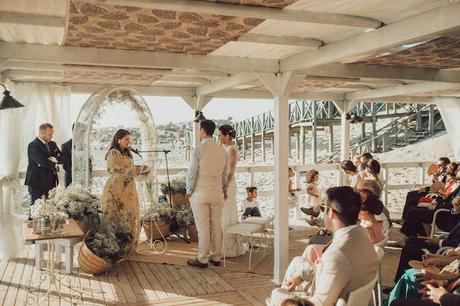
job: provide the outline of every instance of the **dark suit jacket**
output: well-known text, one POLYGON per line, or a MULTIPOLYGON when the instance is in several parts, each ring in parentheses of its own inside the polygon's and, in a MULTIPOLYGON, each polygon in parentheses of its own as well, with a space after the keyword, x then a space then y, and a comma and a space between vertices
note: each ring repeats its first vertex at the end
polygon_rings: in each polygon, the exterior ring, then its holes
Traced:
POLYGON ((46 146, 40 139, 37 138, 28 145, 28 164, 25 181, 25 185, 33 187, 37 187, 50 190, 58 184, 58 179, 56 171, 56 164, 48 159, 51 157, 55 157, 59 162, 63 161, 62 153, 57 146, 55 142, 51 141, 48 143, 50 150, 48 150, 46 146))
POLYGON ((64 158, 63 161, 63 167, 65 171, 65 185, 66 187, 70 185, 72 181, 72 139, 70 139, 61 146, 62 153, 64 158))
POLYGON ((442 240, 442 244, 443 248, 445 246, 457 247, 459 245, 460 241, 460 220, 455 227, 451 230, 447 238, 442 240))

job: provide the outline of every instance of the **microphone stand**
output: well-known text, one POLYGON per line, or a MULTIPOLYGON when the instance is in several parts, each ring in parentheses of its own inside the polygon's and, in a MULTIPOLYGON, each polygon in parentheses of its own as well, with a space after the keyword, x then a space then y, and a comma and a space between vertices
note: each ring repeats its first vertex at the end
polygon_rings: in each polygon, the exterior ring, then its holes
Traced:
MULTIPOLYGON (((170 182, 169 171, 168 159, 167 157, 171 150, 136 150, 132 149, 132 151, 141 157, 143 163, 143 159, 140 153, 164 153, 165 157, 165 161, 167 180, 168 189, 169 197, 169 203, 171 208, 173 206, 172 199, 172 194, 170 182)), ((172 231, 167 235, 164 237, 167 238, 172 235, 174 235, 185 241, 187 243, 191 243, 191 241, 182 235, 181 235, 175 231, 172 231)), ((177 220, 176 222, 176 230, 177 228, 177 220)))

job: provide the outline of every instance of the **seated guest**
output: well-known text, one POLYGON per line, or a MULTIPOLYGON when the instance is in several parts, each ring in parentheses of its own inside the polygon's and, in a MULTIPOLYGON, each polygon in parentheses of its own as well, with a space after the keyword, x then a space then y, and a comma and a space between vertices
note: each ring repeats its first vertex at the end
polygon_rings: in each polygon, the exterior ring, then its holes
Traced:
MULTIPOLYGON (((356 189, 360 195, 363 201, 369 196, 374 196, 380 199, 381 195, 381 187, 376 181, 370 180, 364 180, 359 182, 356 189)), ((383 221, 384 229, 385 233, 388 233, 392 226, 392 222, 391 221, 389 211, 384 205, 383 208, 382 213, 375 215, 376 221, 383 221)))
MULTIPOLYGON (((406 270, 404 274, 399 280, 396 285, 390 293, 385 305, 418 305, 422 298, 427 298, 431 289, 428 285, 435 286, 441 288, 446 287, 452 292, 455 288, 460 286, 459 278, 460 248, 456 248, 447 255, 442 256, 435 254, 428 254, 434 256, 421 262, 414 262, 417 266, 413 269, 406 270), (443 266, 442 270, 438 270, 437 266, 443 266)), ((443 294, 448 293, 445 288, 443 294)), ((429 303, 425 305, 436 305, 429 303)), ((460 294, 460 289, 457 293, 460 294)))
POLYGON ((366 164, 371 160, 373 160, 373 155, 371 153, 367 152, 363 153, 362 154, 360 157, 360 164, 366 164))
POLYGON ((367 229, 371 242, 375 244, 381 241, 385 238, 384 227, 384 222, 376 219, 375 215, 380 215, 383 211, 383 204, 376 196, 372 194, 367 196, 363 202, 359 216, 360 224, 363 228, 367 229))
POLYGON ((373 180, 377 182, 382 188, 383 186, 383 184, 380 178, 380 171, 381 167, 379 162, 373 159, 371 160, 369 160, 366 165, 366 179, 369 180, 373 180))
POLYGON ((280 288, 273 290, 268 305, 281 305, 285 299, 297 296, 306 298, 317 306, 333 306, 339 298, 347 299, 350 292, 366 284, 375 277, 377 269, 377 256, 373 246, 369 240, 367 231, 357 224, 361 204, 359 196, 351 187, 344 186, 331 188, 326 191, 326 204, 322 206, 324 210, 324 220, 326 228, 335 234, 333 240, 318 262, 313 277, 310 270, 298 272, 297 276, 291 279, 287 288, 280 288), (309 291, 295 291, 296 287, 304 281, 313 280, 314 284, 309 291))
POLYGON ((421 236, 419 237, 409 237, 406 242, 402 250, 399 262, 397 271, 394 280, 396 283, 403 274, 405 270, 409 268, 409 260, 421 260, 424 253, 424 249, 426 249, 432 253, 434 253, 441 247, 449 246, 452 247, 456 247, 460 242, 460 221, 456 225, 445 239, 434 238, 421 236))
POLYGON ((340 163, 340 167, 344 173, 348 178, 348 186, 349 186, 355 189, 361 178, 358 173, 357 168, 353 163, 351 160, 345 160, 340 163))
MULTIPOLYGON (((430 199, 428 198, 420 198, 418 206, 411 207, 407 212, 405 220, 402 225, 401 232, 403 235, 398 242, 402 247, 408 236, 426 235, 425 228, 423 227, 423 223, 431 224, 435 212, 440 209, 453 209, 452 203, 454 198, 460 195, 460 172, 459 172, 455 181, 457 186, 449 193, 443 193, 448 196, 446 198, 442 197, 433 198, 432 203, 422 203, 421 200, 430 199)), ((453 226, 449 224, 451 217, 447 214, 441 214, 437 223, 442 230, 449 231, 453 226)), ((452 218, 457 219, 456 212, 452 218)))
MULTIPOLYGON (((430 190, 430 186, 426 187, 423 187, 417 190, 412 191, 407 194, 403 211, 402 219, 398 220, 394 220, 398 223, 403 223, 406 218, 407 213, 410 208, 418 204, 418 199, 428 194, 430 190)), ((450 163, 449 158, 445 157, 440 157, 437 163, 438 169, 439 170, 432 175, 432 180, 435 185, 438 182, 446 182, 446 173, 447 167, 450 163)))
POLYGON ((241 222, 242 221, 251 216, 257 217, 261 217, 260 208, 260 206, 257 200, 257 187, 255 187, 251 186, 246 188, 247 195, 246 199, 242 202, 239 203, 238 207, 238 211, 240 218, 241 222))

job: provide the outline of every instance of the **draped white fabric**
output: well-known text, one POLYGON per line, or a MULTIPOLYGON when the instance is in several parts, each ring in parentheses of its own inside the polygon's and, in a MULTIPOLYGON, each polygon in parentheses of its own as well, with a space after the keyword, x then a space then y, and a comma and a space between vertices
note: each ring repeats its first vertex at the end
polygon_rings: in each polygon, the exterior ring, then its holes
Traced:
POLYGON ((459 122, 460 114, 460 98, 436 98, 435 101, 441 114, 444 123, 447 131, 448 135, 453 151, 455 159, 458 161, 460 160, 460 126, 459 122))
POLYGON ((17 254, 22 245, 22 223, 25 217, 23 213, 22 204, 29 199, 24 198, 23 179, 19 179, 18 173, 26 170, 27 164, 27 146, 36 136, 38 132, 38 127, 41 123, 48 122, 54 126, 55 140, 59 145, 71 137, 70 100, 70 88, 65 86, 45 85, 38 85, 31 83, 12 84, 12 82, 7 83, 13 97, 23 104, 24 108, 0 111, 0 126, 1 134, 0 145, 2 149, 0 153, 0 178, 5 178, 3 190, 3 207, 0 207, 1 216, 0 249, 0 260, 7 259, 17 254))

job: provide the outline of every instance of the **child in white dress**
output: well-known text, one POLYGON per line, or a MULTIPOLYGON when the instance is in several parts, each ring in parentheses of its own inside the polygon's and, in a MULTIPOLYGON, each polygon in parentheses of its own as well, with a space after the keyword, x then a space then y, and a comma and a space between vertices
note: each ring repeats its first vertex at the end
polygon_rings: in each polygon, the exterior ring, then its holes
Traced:
POLYGON ((313 169, 307 172, 306 176, 307 188, 306 186, 307 200, 307 207, 300 207, 301 211, 308 215, 312 216, 315 219, 311 220, 307 220, 307 223, 314 226, 321 226, 322 221, 316 218, 319 217, 320 213, 321 200, 320 193, 318 188, 319 172, 313 169))

